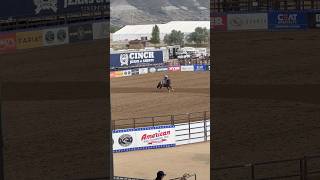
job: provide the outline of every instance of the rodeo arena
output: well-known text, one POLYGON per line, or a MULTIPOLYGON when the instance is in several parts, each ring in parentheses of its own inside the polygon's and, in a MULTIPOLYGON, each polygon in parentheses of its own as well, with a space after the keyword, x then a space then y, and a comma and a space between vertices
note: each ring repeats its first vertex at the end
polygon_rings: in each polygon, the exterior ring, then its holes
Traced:
POLYGON ((214 58, 218 63, 213 66, 221 70, 214 75, 215 93, 214 108, 213 115, 214 133, 211 139, 214 151, 211 167, 211 175, 214 180, 273 180, 277 179, 300 180, 320 180, 320 171, 319 140, 319 119, 315 112, 319 112, 319 99, 314 91, 317 87, 309 84, 318 84, 319 79, 311 74, 318 71, 313 66, 319 66, 319 55, 317 48, 319 39, 320 15, 320 0, 211 0, 211 46, 214 51, 214 58))

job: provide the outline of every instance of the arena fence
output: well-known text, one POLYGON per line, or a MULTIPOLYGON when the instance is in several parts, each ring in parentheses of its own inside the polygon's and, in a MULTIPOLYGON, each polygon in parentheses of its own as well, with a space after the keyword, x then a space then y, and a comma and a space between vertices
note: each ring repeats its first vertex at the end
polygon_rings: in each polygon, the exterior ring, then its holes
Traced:
POLYGON ((180 123, 193 122, 201 120, 206 120, 210 119, 210 111, 204 111, 200 112, 196 112, 180 114, 168 115, 154 116, 148 117, 132 118, 120 119, 116 119, 112 120, 112 124, 113 130, 119 129, 134 128, 150 126, 168 125, 169 124, 174 125, 180 123))
POLYGON ((279 179, 304 180, 319 179, 320 175, 320 155, 315 156, 307 156, 300 158, 265 162, 248 164, 221 167, 211 168, 215 179, 221 179, 219 180, 228 179, 239 179, 262 180, 274 180, 279 179))
MULTIPOLYGON (((197 180, 197 176, 194 172, 194 174, 186 174, 188 173, 185 174, 181 177, 174 178, 172 179, 168 179, 171 180, 197 180)), ((115 176, 114 175, 113 180, 151 180, 149 179, 133 178, 128 177, 115 176)), ((107 178, 105 177, 103 178, 94 178, 82 179, 78 179, 81 180, 107 180, 107 178)))

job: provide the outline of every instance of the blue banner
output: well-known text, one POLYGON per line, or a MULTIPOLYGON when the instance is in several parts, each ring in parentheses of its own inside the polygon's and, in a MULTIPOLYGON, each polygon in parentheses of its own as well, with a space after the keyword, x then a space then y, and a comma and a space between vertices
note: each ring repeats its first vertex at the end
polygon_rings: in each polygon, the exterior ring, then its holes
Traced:
POLYGON ((207 68, 206 65, 194 65, 194 71, 206 71, 207 68))
POLYGON ((162 50, 159 50, 155 51, 141 51, 131 52, 115 53, 110 55, 110 66, 113 67, 122 67, 139 66, 143 65, 162 64, 163 62, 163 52, 162 50))
POLYGON ((304 29, 308 27, 308 20, 307 15, 303 12, 270 12, 268 16, 269 29, 304 29))
POLYGON ((19 17, 31 17, 47 15, 53 15, 74 12, 80 13, 81 12, 85 12, 104 11, 109 10, 109 0, 70 0, 25 0, 21 1, 15 0, 1 0, 0 7, 0 18, 19 17))

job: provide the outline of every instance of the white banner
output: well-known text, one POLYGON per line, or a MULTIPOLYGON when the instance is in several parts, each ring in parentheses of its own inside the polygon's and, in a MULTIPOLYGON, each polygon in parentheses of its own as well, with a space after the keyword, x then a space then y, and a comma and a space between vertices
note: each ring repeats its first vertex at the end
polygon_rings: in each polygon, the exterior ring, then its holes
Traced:
POLYGON ((103 39, 107 38, 109 31, 108 32, 108 27, 109 27, 107 22, 101 22, 97 23, 93 23, 92 27, 93 29, 93 37, 94 41, 96 39, 103 39))
POLYGON ((148 68, 139 68, 139 72, 140 76, 142 74, 147 74, 148 72, 148 68))
POLYGON ((43 30, 43 42, 44 46, 58 45, 70 43, 69 42, 68 28, 66 27, 60 27, 62 28, 48 29, 43 30))
POLYGON ((132 71, 130 70, 126 70, 122 71, 124 77, 132 76, 132 71))
POLYGON ((193 65, 189 65, 187 66, 181 66, 181 71, 185 71, 183 72, 188 71, 194 71, 194 66, 193 65))
POLYGON ((151 67, 150 69, 149 67, 149 72, 151 73, 155 73, 156 72, 156 68, 155 67, 151 67))
POLYGON ((152 149, 171 147, 173 147, 176 145, 175 138, 175 126, 171 125, 166 125, 162 126, 148 127, 132 129, 118 130, 113 131, 113 151, 116 152, 121 152, 137 150, 152 149))
POLYGON ((255 13, 251 14, 228 14, 227 17, 228 27, 227 25, 228 30, 255 30, 259 29, 264 30, 268 29, 268 14, 266 13, 255 13))

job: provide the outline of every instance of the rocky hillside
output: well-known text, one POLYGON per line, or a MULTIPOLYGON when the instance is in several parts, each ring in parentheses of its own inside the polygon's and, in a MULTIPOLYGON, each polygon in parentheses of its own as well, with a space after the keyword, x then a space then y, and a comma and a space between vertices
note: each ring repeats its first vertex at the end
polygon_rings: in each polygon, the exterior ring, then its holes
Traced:
POLYGON ((121 26, 131 24, 161 23, 164 23, 175 20, 209 20, 210 12, 210 0, 111 0, 111 25, 121 26))

